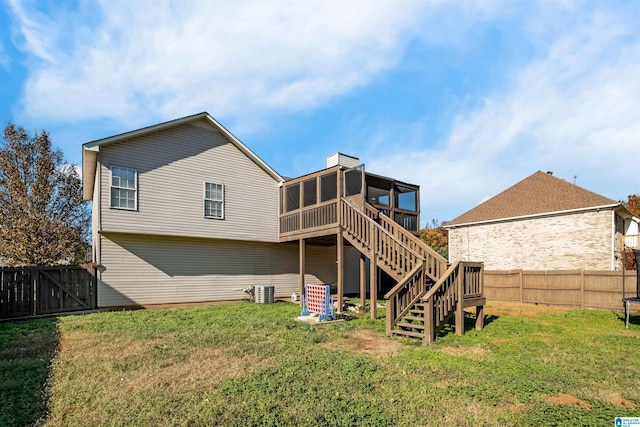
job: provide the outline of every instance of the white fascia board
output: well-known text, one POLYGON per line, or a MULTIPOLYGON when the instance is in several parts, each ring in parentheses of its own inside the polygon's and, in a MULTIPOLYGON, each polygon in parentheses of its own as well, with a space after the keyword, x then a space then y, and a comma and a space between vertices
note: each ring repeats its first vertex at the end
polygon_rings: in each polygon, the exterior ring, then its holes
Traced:
POLYGON ((621 205, 619 202, 614 204, 604 205, 584 208, 564 210, 560 211, 549 212, 504 218, 464 223, 452 225, 443 225, 443 228, 450 229, 473 225, 478 225, 492 223, 507 222, 516 220, 537 218, 541 217, 562 215, 572 213, 577 213, 591 211, 598 211, 604 209, 613 209, 621 205))
POLYGON ((83 200, 87 201, 91 201, 93 197, 94 186, 97 169, 97 150, 85 149, 83 146, 82 157, 82 176, 83 196, 83 200))

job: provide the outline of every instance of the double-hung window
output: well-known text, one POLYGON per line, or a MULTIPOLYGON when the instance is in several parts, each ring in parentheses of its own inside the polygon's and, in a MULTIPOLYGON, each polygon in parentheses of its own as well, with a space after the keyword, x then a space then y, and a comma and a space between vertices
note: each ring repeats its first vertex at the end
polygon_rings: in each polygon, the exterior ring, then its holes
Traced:
POLYGON ((210 182, 204 182, 204 218, 224 219, 224 185, 210 182))
POLYGON ((137 170, 115 166, 111 166, 111 208, 131 210, 137 210, 137 170))

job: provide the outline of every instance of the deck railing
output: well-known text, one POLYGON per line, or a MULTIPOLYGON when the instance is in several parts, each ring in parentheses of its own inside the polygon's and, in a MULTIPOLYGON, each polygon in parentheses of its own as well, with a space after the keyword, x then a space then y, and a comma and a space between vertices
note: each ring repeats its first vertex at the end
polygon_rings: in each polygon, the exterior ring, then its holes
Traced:
POLYGON ((483 263, 458 261, 451 265, 440 280, 422 297, 425 309, 425 332, 424 341, 433 342, 438 332, 444 324, 453 314, 457 314, 456 325, 456 332, 461 335, 464 331, 464 299, 480 298, 483 293, 483 263))
POLYGON ((386 303, 386 326, 387 334, 390 334, 394 326, 420 299, 426 292, 427 281, 425 275, 424 264, 418 265, 384 296, 386 303))
POLYGON ((403 277, 418 265, 424 264, 424 259, 421 254, 407 245, 377 223, 371 218, 363 213, 356 207, 347 200, 343 198, 341 202, 341 225, 344 230, 369 250, 370 255, 378 257, 385 265, 389 269, 403 277), (376 234, 372 238, 372 233, 376 234))

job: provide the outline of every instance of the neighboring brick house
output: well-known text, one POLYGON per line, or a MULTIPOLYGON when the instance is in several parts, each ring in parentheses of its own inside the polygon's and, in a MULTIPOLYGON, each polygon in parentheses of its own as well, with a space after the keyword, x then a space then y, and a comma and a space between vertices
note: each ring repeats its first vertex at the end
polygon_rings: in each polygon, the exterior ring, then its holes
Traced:
POLYGON ((623 235, 637 228, 637 221, 621 203, 595 193, 553 176, 551 172, 539 171, 444 225, 449 231, 449 261, 466 260, 483 261, 487 270, 509 270, 514 269, 537 270, 557 270, 574 269, 597 270, 620 270, 622 266, 623 235))

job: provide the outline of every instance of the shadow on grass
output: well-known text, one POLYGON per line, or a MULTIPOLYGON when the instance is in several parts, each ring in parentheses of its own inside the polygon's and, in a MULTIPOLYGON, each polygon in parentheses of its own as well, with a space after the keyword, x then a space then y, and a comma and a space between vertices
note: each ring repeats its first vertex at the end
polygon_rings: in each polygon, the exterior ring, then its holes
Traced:
MULTIPOLYGON (((436 338, 440 338, 445 336, 449 334, 455 333, 455 320, 453 315, 443 326, 440 330, 436 336, 436 338)), ((475 329, 476 315, 465 311, 464 322, 464 329, 465 333, 475 329)), ((493 322, 499 318, 498 316, 490 315, 484 315, 484 329, 493 322)))
MULTIPOLYGON (((631 312, 629 315, 629 324, 632 325, 640 325, 640 312, 635 311, 637 312, 631 312)), ((625 321, 625 317, 624 312, 620 314, 618 314, 618 316, 624 327, 625 321)))
POLYGON ((52 317, 19 321, 0 322, 0 426, 23 426, 32 425, 40 419, 46 417, 47 405, 47 395, 46 388, 52 360, 57 351, 59 340, 57 325, 57 318, 52 317))

